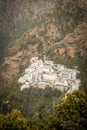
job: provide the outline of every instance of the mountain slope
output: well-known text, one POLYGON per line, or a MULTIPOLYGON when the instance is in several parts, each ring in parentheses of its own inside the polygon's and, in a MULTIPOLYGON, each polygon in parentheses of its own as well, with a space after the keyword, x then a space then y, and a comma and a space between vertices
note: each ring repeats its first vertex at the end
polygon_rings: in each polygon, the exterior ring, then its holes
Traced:
POLYGON ((4 23, 2 24, 8 25, 8 29, 6 26, 7 31, 4 32, 9 34, 8 35, 8 42, 7 40, 5 41, 7 45, 6 45, 4 62, 2 63, 1 67, 3 71, 1 76, 8 80, 9 79, 11 79, 12 75, 14 75, 20 72, 20 67, 24 68, 29 62, 29 58, 30 58, 35 55, 40 55, 41 57, 45 53, 49 59, 57 60, 58 58, 61 59, 67 56, 74 58, 76 55, 76 53, 80 53, 82 57, 82 55, 86 55, 87 44, 87 40, 86 36, 87 32, 86 26, 87 27, 86 23, 87 21, 86 15, 87 13, 87 8, 86 10, 87 5, 85 0, 83 1, 77 2, 73 0, 71 2, 62 0, 63 1, 55 1, 53 2, 48 0, 46 1, 33 1, 28 1, 26 0, 25 2, 18 0, 20 1, 15 1, 11 2, 7 0, 7 3, 1 1, 1 10, 3 11, 4 7, 6 12, 2 12, 2 13, 1 16, 6 15, 5 20, 1 19, 4 23))
MULTIPOLYGON (((11 100, 10 106, 9 110, 15 107, 22 110, 26 115, 33 107, 34 111, 28 114, 33 116, 36 107, 37 111, 41 110, 45 112, 50 106, 57 102, 57 98, 60 92, 53 95, 52 99, 49 98, 52 96, 53 90, 51 92, 47 90, 47 95, 44 91, 46 99, 43 95, 42 98, 43 90, 34 90, 30 88, 28 91, 26 89, 22 94, 19 89, 20 85, 18 83, 18 77, 23 74, 24 70, 29 64, 31 57, 38 56, 43 59, 43 55, 46 55, 47 60, 53 60, 55 63, 64 64, 68 67, 72 68, 77 65, 80 72, 79 77, 81 80, 81 84, 80 88, 87 92, 87 36, 87 0, 81 0, 77 1, 73 0, 69 1, 70 0, 42 0, 44 1, 38 0, 12 0, 14 1, 6 0, 0 0, 0 73, 0 89, 2 89, 0 96, 2 102, 9 99, 11 100), (43 105, 45 103, 48 93, 49 97, 47 105, 50 99, 49 107, 48 105, 42 109, 43 105), (27 103, 29 99, 30 103, 24 110, 24 107, 27 103), (36 95, 41 91, 41 95, 38 96, 36 95), (39 99, 41 97, 42 99, 42 103, 39 99), (37 98, 37 104, 36 101, 36 96, 37 98)), ((48 114, 52 111, 48 109, 48 114)))

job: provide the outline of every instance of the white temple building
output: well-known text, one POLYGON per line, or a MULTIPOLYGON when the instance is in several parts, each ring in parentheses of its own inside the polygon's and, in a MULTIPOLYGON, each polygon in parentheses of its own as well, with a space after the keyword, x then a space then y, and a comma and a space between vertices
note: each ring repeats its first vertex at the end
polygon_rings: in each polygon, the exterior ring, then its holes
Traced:
POLYGON ((75 69, 69 69, 64 66, 65 65, 58 64, 56 65, 52 62, 54 61, 44 61, 44 62, 40 59, 38 57, 34 57, 30 59, 31 64, 25 69, 24 75, 18 79, 18 82, 22 84, 20 88, 22 90, 26 88, 29 88, 31 86, 35 87, 35 85, 36 85, 41 88, 45 88, 47 84, 48 85, 50 86, 48 87, 60 88, 60 90, 63 86, 63 88, 67 88, 67 91, 72 92, 74 90, 80 89, 79 88, 80 84, 80 80, 78 79, 77 78, 77 72, 79 72, 75 69))

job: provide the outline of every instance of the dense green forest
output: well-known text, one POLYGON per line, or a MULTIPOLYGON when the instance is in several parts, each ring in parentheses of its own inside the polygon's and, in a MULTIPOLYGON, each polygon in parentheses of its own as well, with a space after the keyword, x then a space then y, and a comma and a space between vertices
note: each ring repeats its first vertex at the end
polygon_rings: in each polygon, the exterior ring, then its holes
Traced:
MULTIPOLYGON (((0 114, 0 129, 3 130, 59 130, 57 129, 62 130, 86 130, 87 128, 87 93, 86 95, 83 91, 77 90, 79 91, 74 91, 73 93, 67 94, 67 96, 63 99, 61 100, 60 104, 54 106, 52 111, 56 112, 54 116, 50 116, 51 114, 51 112, 49 116, 45 117, 40 115, 33 118, 24 118, 24 117, 20 111, 16 109, 12 110, 10 113, 4 114, 0 114)), ((38 115, 37 112, 36 115, 38 115)))
POLYGON ((47 86, 45 89, 42 89, 37 87, 33 88, 32 86, 29 88, 22 91, 20 91, 20 84, 18 84, 14 79, 14 82, 13 82, 9 85, 1 88, 2 90, 0 94, 0 101, 1 99, 0 105, 1 109, 1 113, 6 113, 12 110, 13 108, 21 110, 24 116, 27 117, 34 117, 38 115, 41 115, 46 116, 51 114, 51 115, 55 114, 52 112, 52 106, 58 103, 58 97, 60 100, 60 98, 65 95, 63 93, 61 96, 61 92, 59 90, 55 89, 52 88, 47 86), (8 102, 8 103, 5 102, 9 101, 8 102))

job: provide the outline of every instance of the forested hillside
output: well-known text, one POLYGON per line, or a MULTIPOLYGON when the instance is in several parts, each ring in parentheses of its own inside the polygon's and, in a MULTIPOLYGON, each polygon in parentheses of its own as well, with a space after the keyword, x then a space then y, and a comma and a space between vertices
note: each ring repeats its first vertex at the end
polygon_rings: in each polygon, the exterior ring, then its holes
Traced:
POLYGON ((87 110, 86 112, 87 104, 87 95, 84 93, 80 91, 76 91, 71 94, 68 94, 66 99, 63 99, 60 103, 59 105, 54 106, 54 108, 53 112, 55 112, 55 116, 49 116, 43 117, 42 115, 38 115, 38 113, 32 118, 24 118, 21 113, 20 111, 16 110, 17 109, 10 111, 12 112, 5 115, 1 114, 0 115, 0 129, 7 130, 25 130, 59 130, 57 129, 64 130, 72 130, 70 129, 79 130, 86 130, 87 128, 87 110))
MULTIPOLYGON (((81 71, 78 75, 79 79, 80 77, 81 83, 80 89, 87 93, 87 0, 78 0, 80 1, 72 0, 16 0, 0 0, 0 113, 5 113, 10 112, 14 108, 19 110, 22 112, 23 116, 35 118, 49 116, 54 116, 56 113, 52 110, 53 106, 57 105, 65 95, 65 93, 61 93, 58 89, 52 89, 47 87, 43 90, 37 87, 35 88, 31 87, 24 90, 25 91, 20 91, 20 85, 18 82, 18 78, 23 75, 25 69, 29 64, 31 57, 37 56, 43 59, 43 55, 45 55, 47 60, 53 60, 55 64, 63 64, 70 68, 75 68, 77 65, 77 70, 81 71)), ((51 126, 51 121, 60 124, 60 128, 64 129, 68 128, 68 125, 63 127, 61 123, 53 117, 48 120, 50 120, 49 125, 49 129, 54 126, 51 126)), ((87 119, 83 119, 77 122, 76 126, 77 130, 79 125, 81 121, 83 125, 79 128, 84 128, 84 123, 87 119)), ((67 121, 71 120, 70 114, 69 117, 66 117, 67 121)), ((62 122, 65 126, 66 120, 62 120, 62 122)), ((6 114, 4 118, 8 119, 6 114)), ((77 114, 78 117, 82 116, 77 114)), ((71 121, 69 125, 72 125, 71 121)), ((42 125, 40 126, 45 129, 42 125)), ((60 118, 62 116, 60 113, 60 118)), ((75 128, 73 126, 70 128, 75 128)), ((42 123, 43 121, 39 122, 42 123)), ((75 120, 72 121, 75 122, 75 120)), ((45 124, 45 119, 44 122, 45 124)), ((56 128, 57 130, 57 125, 56 128)))

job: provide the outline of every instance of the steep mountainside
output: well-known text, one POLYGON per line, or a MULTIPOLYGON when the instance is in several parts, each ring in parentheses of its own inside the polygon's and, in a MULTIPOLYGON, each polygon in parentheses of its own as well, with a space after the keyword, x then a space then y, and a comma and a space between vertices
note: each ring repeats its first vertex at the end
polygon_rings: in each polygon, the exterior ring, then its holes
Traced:
POLYGON ((0 0, 0 90, 1 88, 0 95, 0 111, 5 113, 9 111, 13 108, 16 108, 21 110, 25 116, 34 117, 40 114, 47 115, 54 114, 51 109, 53 105, 57 103, 60 98, 65 95, 61 95, 61 92, 56 90, 53 91, 50 87, 43 90, 38 88, 33 88, 31 87, 21 92, 20 89, 20 84, 18 83, 18 79, 23 73, 25 69, 29 64, 31 57, 36 56, 40 57, 42 60, 44 55, 46 56, 47 60, 53 60, 55 63, 64 64, 68 67, 73 68, 78 65, 77 69, 80 70, 80 74, 78 76, 81 80, 81 84, 80 89, 83 89, 87 94, 87 0, 78 0, 80 1, 72 0, 0 0))
MULTIPOLYGON (((52 59, 56 62, 64 63, 68 65, 71 65, 68 60, 70 57, 70 61, 76 57, 80 54, 80 56, 86 56, 87 44, 87 2, 86 0, 82 1, 81 0, 76 2, 77 1, 71 0, 72 1, 65 0, 67 1, 63 0, 62 1, 58 0, 53 1, 47 0, 39 1, 41 0, 32 0, 34 1, 29 0, 21 1, 22 0, 17 0, 13 1, 7 0, 6 1, 0 0, 0 18, 1 20, 0 25, 1 27, 0 32, 1 36, 0 41, 1 52, 0 57, 2 62, 1 67, 2 72, 1 77, 3 79, 7 81, 8 81, 13 78, 11 77, 22 72, 25 67, 29 62, 29 58, 36 55, 43 57, 44 53, 46 55, 48 59, 52 59)), ((75 65, 79 65, 76 63, 72 64, 75 65)))

